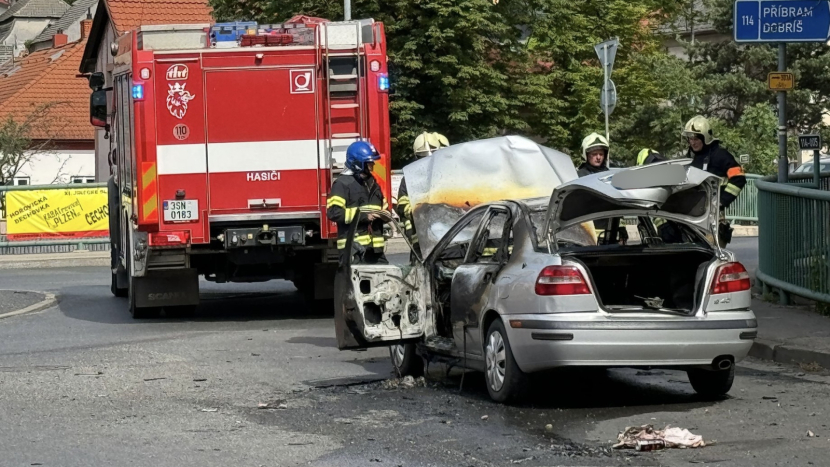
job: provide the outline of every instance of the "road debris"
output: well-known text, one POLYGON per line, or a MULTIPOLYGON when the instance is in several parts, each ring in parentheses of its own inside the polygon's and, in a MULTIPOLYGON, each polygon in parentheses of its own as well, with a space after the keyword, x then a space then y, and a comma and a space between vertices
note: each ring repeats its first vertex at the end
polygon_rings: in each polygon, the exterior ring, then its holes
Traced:
POLYGON ((383 381, 383 388, 388 390, 395 389, 410 389, 416 387, 426 387, 426 379, 422 376, 416 379, 411 376, 406 376, 399 379, 391 379, 383 381))
POLYGON ((511 460, 512 465, 513 464, 520 464, 527 461, 533 460, 535 458, 532 456, 526 458, 511 460))
POLYGON ((163 377, 158 377, 154 378, 145 378, 144 381, 147 382, 160 380, 164 380, 167 378, 163 377))
POLYGON ((553 425, 551 424, 547 424, 545 427, 545 431, 549 433, 552 433, 553 431, 553 425))
POLYGON ((196 382, 204 382, 208 380, 205 378, 196 378, 191 381, 196 382))
POLYGON ((810 430, 807 430, 807 433, 806 433, 808 437, 816 437, 815 433, 810 430))
POLYGON ((200 412, 218 412, 219 409, 217 408, 204 408, 200 410, 202 411, 200 412))
POLYGON ((488 415, 483 415, 482 417, 481 415, 481 420, 486 421, 490 418, 489 417, 488 415))
POLYGON ((691 448, 704 447, 705 443, 702 436, 693 434, 686 429, 667 426, 662 430, 655 430, 653 425, 645 425, 638 427, 626 427, 625 431, 618 435, 618 442, 612 446, 616 449, 629 448, 633 448, 640 450, 638 441, 660 441, 664 444, 666 448, 691 448))
POLYGON ((259 403, 258 405, 258 409, 274 409, 283 410, 288 409, 288 405, 280 402, 281 403, 259 403))

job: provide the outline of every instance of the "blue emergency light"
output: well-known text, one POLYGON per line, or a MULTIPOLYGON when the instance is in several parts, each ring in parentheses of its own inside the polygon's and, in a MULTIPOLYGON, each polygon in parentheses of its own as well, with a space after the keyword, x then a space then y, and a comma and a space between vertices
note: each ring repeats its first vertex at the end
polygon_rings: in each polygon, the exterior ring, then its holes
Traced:
POLYGON ((388 91, 389 89, 389 80, 388 75, 384 74, 380 74, 378 78, 378 86, 380 91, 388 91))
POLYGON ((132 98, 135 100, 143 100, 144 98, 144 91, 143 84, 133 84, 132 89, 132 98))

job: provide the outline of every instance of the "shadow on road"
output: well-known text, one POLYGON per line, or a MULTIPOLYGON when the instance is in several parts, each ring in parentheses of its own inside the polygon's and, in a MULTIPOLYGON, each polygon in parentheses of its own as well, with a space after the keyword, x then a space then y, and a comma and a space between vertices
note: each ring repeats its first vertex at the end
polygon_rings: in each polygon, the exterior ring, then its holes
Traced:
MULTIPOLYGON (((666 411, 687 411, 697 408, 714 406, 730 396, 718 400, 706 399, 696 394, 691 387, 684 371, 660 370, 645 371, 632 369, 563 369, 531 377, 528 393, 521 401, 512 405, 521 408, 531 408, 535 410, 583 410, 597 419, 608 419, 622 416, 653 412, 656 406, 665 406, 666 411)), ((483 373, 468 371, 464 376, 462 395, 472 400, 491 403, 483 373)), ((446 376, 444 369, 430 370, 430 379, 446 391, 458 392, 461 383, 462 373, 455 371, 446 376)), ((739 368, 737 379, 743 373, 739 368)), ((494 407, 504 407, 494 402, 494 407)), ((507 410, 505 414, 516 412, 507 410)), ((523 420, 517 419, 517 424, 523 420)))
POLYGON ((61 290, 58 296, 58 306, 61 312, 69 318, 108 324, 134 324, 168 322, 174 323, 189 322, 234 322, 303 319, 332 319, 333 310, 316 306, 309 306, 292 286, 274 285, 275 292, 218 293, 213 291, 200 294, 200 303, 193 315, 185 318, 177 317, 167 317, 165 312, 159 318, 136 320, 131 317, 126 299, 113 297, 108 286, 66 287, 61 290))

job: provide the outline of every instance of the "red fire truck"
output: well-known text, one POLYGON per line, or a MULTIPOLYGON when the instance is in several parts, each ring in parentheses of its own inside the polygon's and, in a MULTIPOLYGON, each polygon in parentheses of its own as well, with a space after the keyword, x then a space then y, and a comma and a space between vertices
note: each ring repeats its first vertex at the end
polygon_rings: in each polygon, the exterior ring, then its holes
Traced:
POLYGON ((336 22, 299 17, 284 24, 253 27, 232 43, 217 41, 216 27, 207 24, 143 26, 120 37, 111 47, 114 58, 111 87, 107 87, 102 73, 90 75, 92 124, 109 129, 110 159, 116 168, 110 198, 111 233, 117 264, 113 269, 112 292, 129 298, 129 310, 135 318, 151 316, 163 308, 173 313, 193 310, 199 299, 199 276, 214 282, 256 282, 282 278, 290 280, 309 300, 330 300, 337 263, 336 225, 326 218, 327 195, 333 180, 343 171, 347 146, 360 138, 372 142, 382 155, 374 173, 389 200, 391 190, 387 58, 383 24, 372 20, 336 22))

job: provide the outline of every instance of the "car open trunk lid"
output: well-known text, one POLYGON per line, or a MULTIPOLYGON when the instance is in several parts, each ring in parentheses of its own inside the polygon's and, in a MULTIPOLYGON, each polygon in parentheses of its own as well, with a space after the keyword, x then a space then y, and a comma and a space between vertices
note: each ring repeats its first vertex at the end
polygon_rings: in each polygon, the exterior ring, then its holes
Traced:
POLYGON ((713 244, 717 245, 717 230, 719 210, 719 194, 720 178, 691 166, 688 159, 626 169, 618 169, 591 175, 563 184, 554 190, 549 202, 547 220, 548 232, 552 238, 551 247, 556 248, 555 238, 558 233, 574 225, 601 218, 632 216, 649 216, 679 221, 699 229, 713 238, 713 244))

